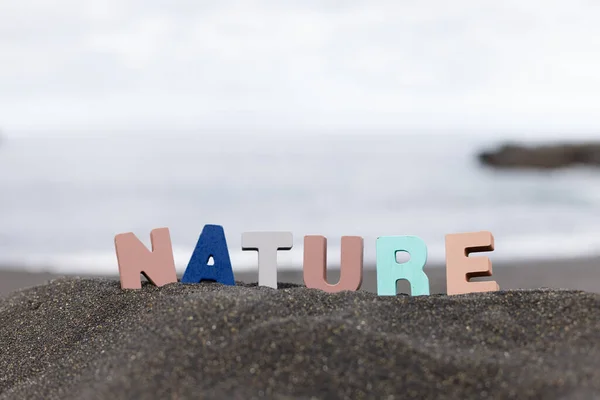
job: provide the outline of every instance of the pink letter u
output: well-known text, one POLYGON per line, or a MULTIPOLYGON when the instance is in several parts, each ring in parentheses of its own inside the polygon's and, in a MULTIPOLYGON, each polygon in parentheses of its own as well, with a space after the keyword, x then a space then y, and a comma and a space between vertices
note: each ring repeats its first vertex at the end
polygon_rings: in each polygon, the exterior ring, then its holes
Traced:
POLYGON ((362 283, 363 261, 363 249, 364 245, 363 238, 358 236, 343 236, 341 239, 341 254, 340 277, 339 282, 334 285, 328 284, 326 279, 327 257, 327 240, 324 236, 316 235, 310 235, 304 237, 304 263, 303 267, 304 281, 307 288, 316 288, 331 293, 343 291, 355 291, 359 289, 362 283))

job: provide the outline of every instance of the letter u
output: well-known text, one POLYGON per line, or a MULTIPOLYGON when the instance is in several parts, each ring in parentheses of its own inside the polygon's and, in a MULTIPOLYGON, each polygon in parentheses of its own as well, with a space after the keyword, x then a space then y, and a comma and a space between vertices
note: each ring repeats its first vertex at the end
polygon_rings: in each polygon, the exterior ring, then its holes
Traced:
POLYGON ((324 236, 316 235, 309 235, 304 237, 304 249, 303 272, 305 285, 309 288, 313 288, 322 290, 326 292, 333 293, 343 291, 355 291, 359 289, 362 283, 363 265, 363 253, 364 245, 363 238, 358 236, 343 236, 341 239, 341 254, 340 277, 339 282, 333 286, 327 283, 326 275, 327 261, 327 240, 324 236))

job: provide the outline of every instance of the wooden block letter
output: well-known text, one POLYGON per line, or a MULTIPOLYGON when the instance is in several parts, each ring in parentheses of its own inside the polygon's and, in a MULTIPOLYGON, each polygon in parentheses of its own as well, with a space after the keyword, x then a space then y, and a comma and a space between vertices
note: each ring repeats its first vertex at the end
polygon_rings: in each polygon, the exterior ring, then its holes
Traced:
POLYGON ((327 257, 327 240, 324 236, 316 235, 310 235, 304 237, 304 252, 303 269, 304 281, 307 288, 316 288, 331 293, 343 291, 355 291, 359 289, 362 283, 364 242, 362 237, 354 236, 343 236, 341 240, 341 251, 340 278, 338 283, 334 285, 328 284, 326 279, 327 257))
POLYGON ((258 263, 259 277, 258 282, 259 286, 264 286, 277 289, 277 250, 290 250, 293 245, 293 236, 291 232, 246 232, 242 234, 242 250, 253 250, 258 251, 258 263))
POLYGON ((412 296, 430 295, 429 278, 423 270, 427 260, 427 248, 423 240, 415 236, 385 236, 377 238, 376 247, 377 290, 379 296, 395 296, 397 293, 397 281, 403 279, 407 280, 410 283, 412 296), (409 252, 411 259, 407 262, 401 264, 397 262, 396 255, 400 251, 409 252))
POLYGON ((126 233, 115 235, 115 247, 117 256, 121 286, 124 289, 141 289, 141 283, 140 274, 142 274, 151 282, 155 285, 160 287, 169 283, 177 282, 177 279, 170 235, 168 228, 153 229, 150 234, 151 240, 152 251, 149 251, 139 239, 132 233, 126 233))
POLYGON ((468 257, 470 253, 490 251, 494 251, 494 239, 491 233, 486 231, 481 232, 452 234, 446 235, 446 264, 447 286, 447 294, 452 295, 476 292, 486 292, 499 290, 498 284, 494 281, 490 281, 468 282, 471 277, 492 276, 492 265, 489 257, 468 257))
POLYGON ((181 280, 182 283, 198 283, 204 280, 214 281, 227 285, 235 286, 235 281, 223 227, 219 225, 205 225, 200 235, 193 253, 187 267, 181 280), (209 266, 208 263, 212 256, 214 264, 209 266))

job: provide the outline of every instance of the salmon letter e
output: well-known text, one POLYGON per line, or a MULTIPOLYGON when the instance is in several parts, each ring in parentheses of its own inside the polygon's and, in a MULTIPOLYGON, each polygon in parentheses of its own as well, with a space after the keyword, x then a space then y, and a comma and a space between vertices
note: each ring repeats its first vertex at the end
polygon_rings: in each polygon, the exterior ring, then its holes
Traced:
POLYGON ((447 285, 447 295, 463 294, 475 292, 486 292, 499 290, 498 284, 494 281, 469 282, 469 278, 476 277, 492 276, 492 265, 489 257, 468 257, 470 253, 490 251, 494 251, 494 239, 491 233, 486 231, 481 232, 453 234, 446 235, 446 263, 447 285))

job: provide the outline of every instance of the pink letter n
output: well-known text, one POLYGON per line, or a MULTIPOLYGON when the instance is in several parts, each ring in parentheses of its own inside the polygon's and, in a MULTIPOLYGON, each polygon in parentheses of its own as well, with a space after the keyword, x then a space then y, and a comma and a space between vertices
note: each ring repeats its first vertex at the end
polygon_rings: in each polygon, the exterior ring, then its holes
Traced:
POLYGON ((140 274, 142 274, 151 282, 155 285, 160 287, 169 283, 177 282, 177 278, 176 273, 169 230, 168 228, 160 228, 150 231, 152 251, 149 251, 139 239, 132 233, 119 234, 115 236, 115 242, 121 285, 122 289, 141 289, 141 283, 140 274))

